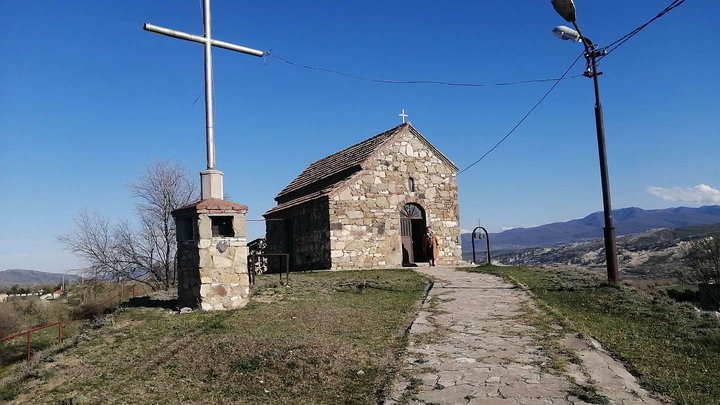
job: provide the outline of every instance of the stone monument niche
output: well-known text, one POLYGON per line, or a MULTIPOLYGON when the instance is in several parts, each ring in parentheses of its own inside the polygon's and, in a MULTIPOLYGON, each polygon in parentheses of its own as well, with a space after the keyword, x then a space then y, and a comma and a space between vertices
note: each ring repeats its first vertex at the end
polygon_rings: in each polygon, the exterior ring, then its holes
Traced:
POLYGON ((247 267, 248 249, 246 245, 245 218, 248 208, 243 205, 211 197, 173 211, 177 232, 177 261, 179 306, 205 310, 219 310, 237 308, 247 305, 249 294, 249 281, 247 267))

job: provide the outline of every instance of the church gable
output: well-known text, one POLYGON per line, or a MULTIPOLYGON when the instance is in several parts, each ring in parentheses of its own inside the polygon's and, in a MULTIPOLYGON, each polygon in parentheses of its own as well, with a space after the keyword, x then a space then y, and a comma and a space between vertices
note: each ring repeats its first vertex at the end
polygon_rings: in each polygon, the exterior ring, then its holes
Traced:
MULTIPOLYGON (((450 264, 456 263, 460 255, 456 173, 458 168, 408 123, 363 162, 362 169, 330 192, 330 237, 334 268, 374 267, 399 265, 413 258, 401 244, 400 210, 407 204, 415 204, 423 211, 422 221, 417 221, 416 227, 433 226, 441 239, 439 263, 450 264)), ((422 252, 416 251, 416 259, 423 260, 422 252)))
POLYGON ((269 251, 290 253, 292 269, 329 268, 337 269, 396 266, 428 260, 419 240, 427 226, 432 226, 438 238, 438 264, 454 265, 460 260, 459 223, 456 174, 459 169, 408 123, 394 128, 313 163, 275 197, 278 205, 265 214, 266 218, 275 220, 267 222, 267 243, 269 251), (412 217, 403 214, 411 211, 415 213, 412 217))

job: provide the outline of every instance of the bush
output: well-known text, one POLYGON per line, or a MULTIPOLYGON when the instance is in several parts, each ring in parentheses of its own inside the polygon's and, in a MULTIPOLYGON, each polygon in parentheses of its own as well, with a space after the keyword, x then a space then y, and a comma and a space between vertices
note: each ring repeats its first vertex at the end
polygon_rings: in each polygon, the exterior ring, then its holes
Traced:
POLYGON ((0 338, 11 335, 19 330, 20 324, 20 317, 13 307, 9 305, 0 305, 0 338))
POLYGON ((698 291, 692 289, 686 288, 684 289, 670 289, 666 290, 669 297, 679 302, 698 302, 699 300, 698 291))
POLYGON ((685 254, 684 261, 689 270, 676 273, 678 278, 685 282, 699 286, 700 291, 700 296, 703 306, 709 309, 713 309, 720 308, 720 288, 717 287, 720 282, 720 234, 708 237, 691 240, 685 254))
POLYGON ((96 301, 92 301, 83 303, 76 307, 72 310, 70 315, 72 319, 92 319, 104 314, 111 308, 108 304, 96 301))
POLYGON ((66 312, 59 304, 41 300, 34 300, 28 309, 30 314, 35 318, 37 324, 42 325, 58 321, 66 318, 66 312))

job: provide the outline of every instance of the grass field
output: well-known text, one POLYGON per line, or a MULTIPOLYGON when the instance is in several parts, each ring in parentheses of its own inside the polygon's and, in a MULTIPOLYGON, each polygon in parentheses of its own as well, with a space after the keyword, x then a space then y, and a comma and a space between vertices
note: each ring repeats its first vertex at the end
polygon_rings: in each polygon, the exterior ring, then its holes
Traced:
POLYGON ((368 271, 291 274, 291 287, 278 286, 274 276, 259 277, 251 303, 244 309, 224 312, 200 312, 178 315, 161 308, 122 308, 109 317, 106 325, 89 333, 90 339, 38 365, 31 377, 13 386, 6 386, 5 400, 14 397, 16 403, 51 403, 72 401, 94 403, 296 403, 318 404, 325 403, 376 403, 384 387, 397 353, 405 344, 403 330, 413 318, 416 306, 426 287, 427 279, 407 270, 368 271))
MULTIPOLYGON (((62 321, 63 325, 62 332, 63 338, 74 337, 85 328, 85 319, 91 319, 96 314, 115 309, 125 300, 130 298, 130 286, 104 283, 77 285, 69 287, 66 295, 56 300, 42 300, 37 297, 14 298, 6 302, 0 303, 0 337, 10 336, 27 330, 62 321)), ((27 359, 27 335, 22 335, 0 343, 0 379, 11 375, 27 359)), ((57 325, 31 333, 30 339, 31 354, 47 350, 58 344, 59 332, 57 325)), ((137 292, 147 292, 150 290, 142 286, 136 286, 137 292)))
POLYGON ((615 287, 604 284, 602 277, 586 273, 517 267, 483 267, 473 270, 494 274, 524 285, 538 298, 566 320, 570 328, 594 337, 626 364, 647 388, 669 395, 679 404, 720 404, 720 322, 708 316, 699 315, 690 305, 677 303, 659 292, 650 292, 626 286, 615 287))

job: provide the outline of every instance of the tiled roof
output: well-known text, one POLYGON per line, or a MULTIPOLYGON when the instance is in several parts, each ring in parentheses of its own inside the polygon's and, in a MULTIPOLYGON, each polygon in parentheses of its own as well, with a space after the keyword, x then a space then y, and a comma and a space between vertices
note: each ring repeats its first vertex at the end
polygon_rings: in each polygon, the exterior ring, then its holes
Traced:
POLYGON ((329 188, 303 195, 299 197, 283 203, 281 203, 266 212, 264 215, 272 214, 294 206, 302 204, 309 201, 315 200, 328 195, 332 188, 329 188))
POLYGON ((361 169, 362 164, 389 139, 402 130, 407 129, 436 154, 444 162, 457 171, 457 167, 440 152, 409 123, 405 123, 317 161, 313 163, 308 167, 274 198, 279 204, 268 211, 264 215, 276 213, 285 209, 327 196, 332 191, 334 186, 354 173, 361 169))
POLYGON ((227 212, 228 211, 247 212, 248 208, 247 206, 229 201, 220 199, 204 199, 179 208, 173 211, 173 215, 189 211, 227 212))
POLYGON ((317 161, 313 163, 308 167, 284 189, 276 196, 276 199, 334 175, 354 167, 360 165, 385 141, 405 126, 410 124, 403 124, 396 127, 317 161))

